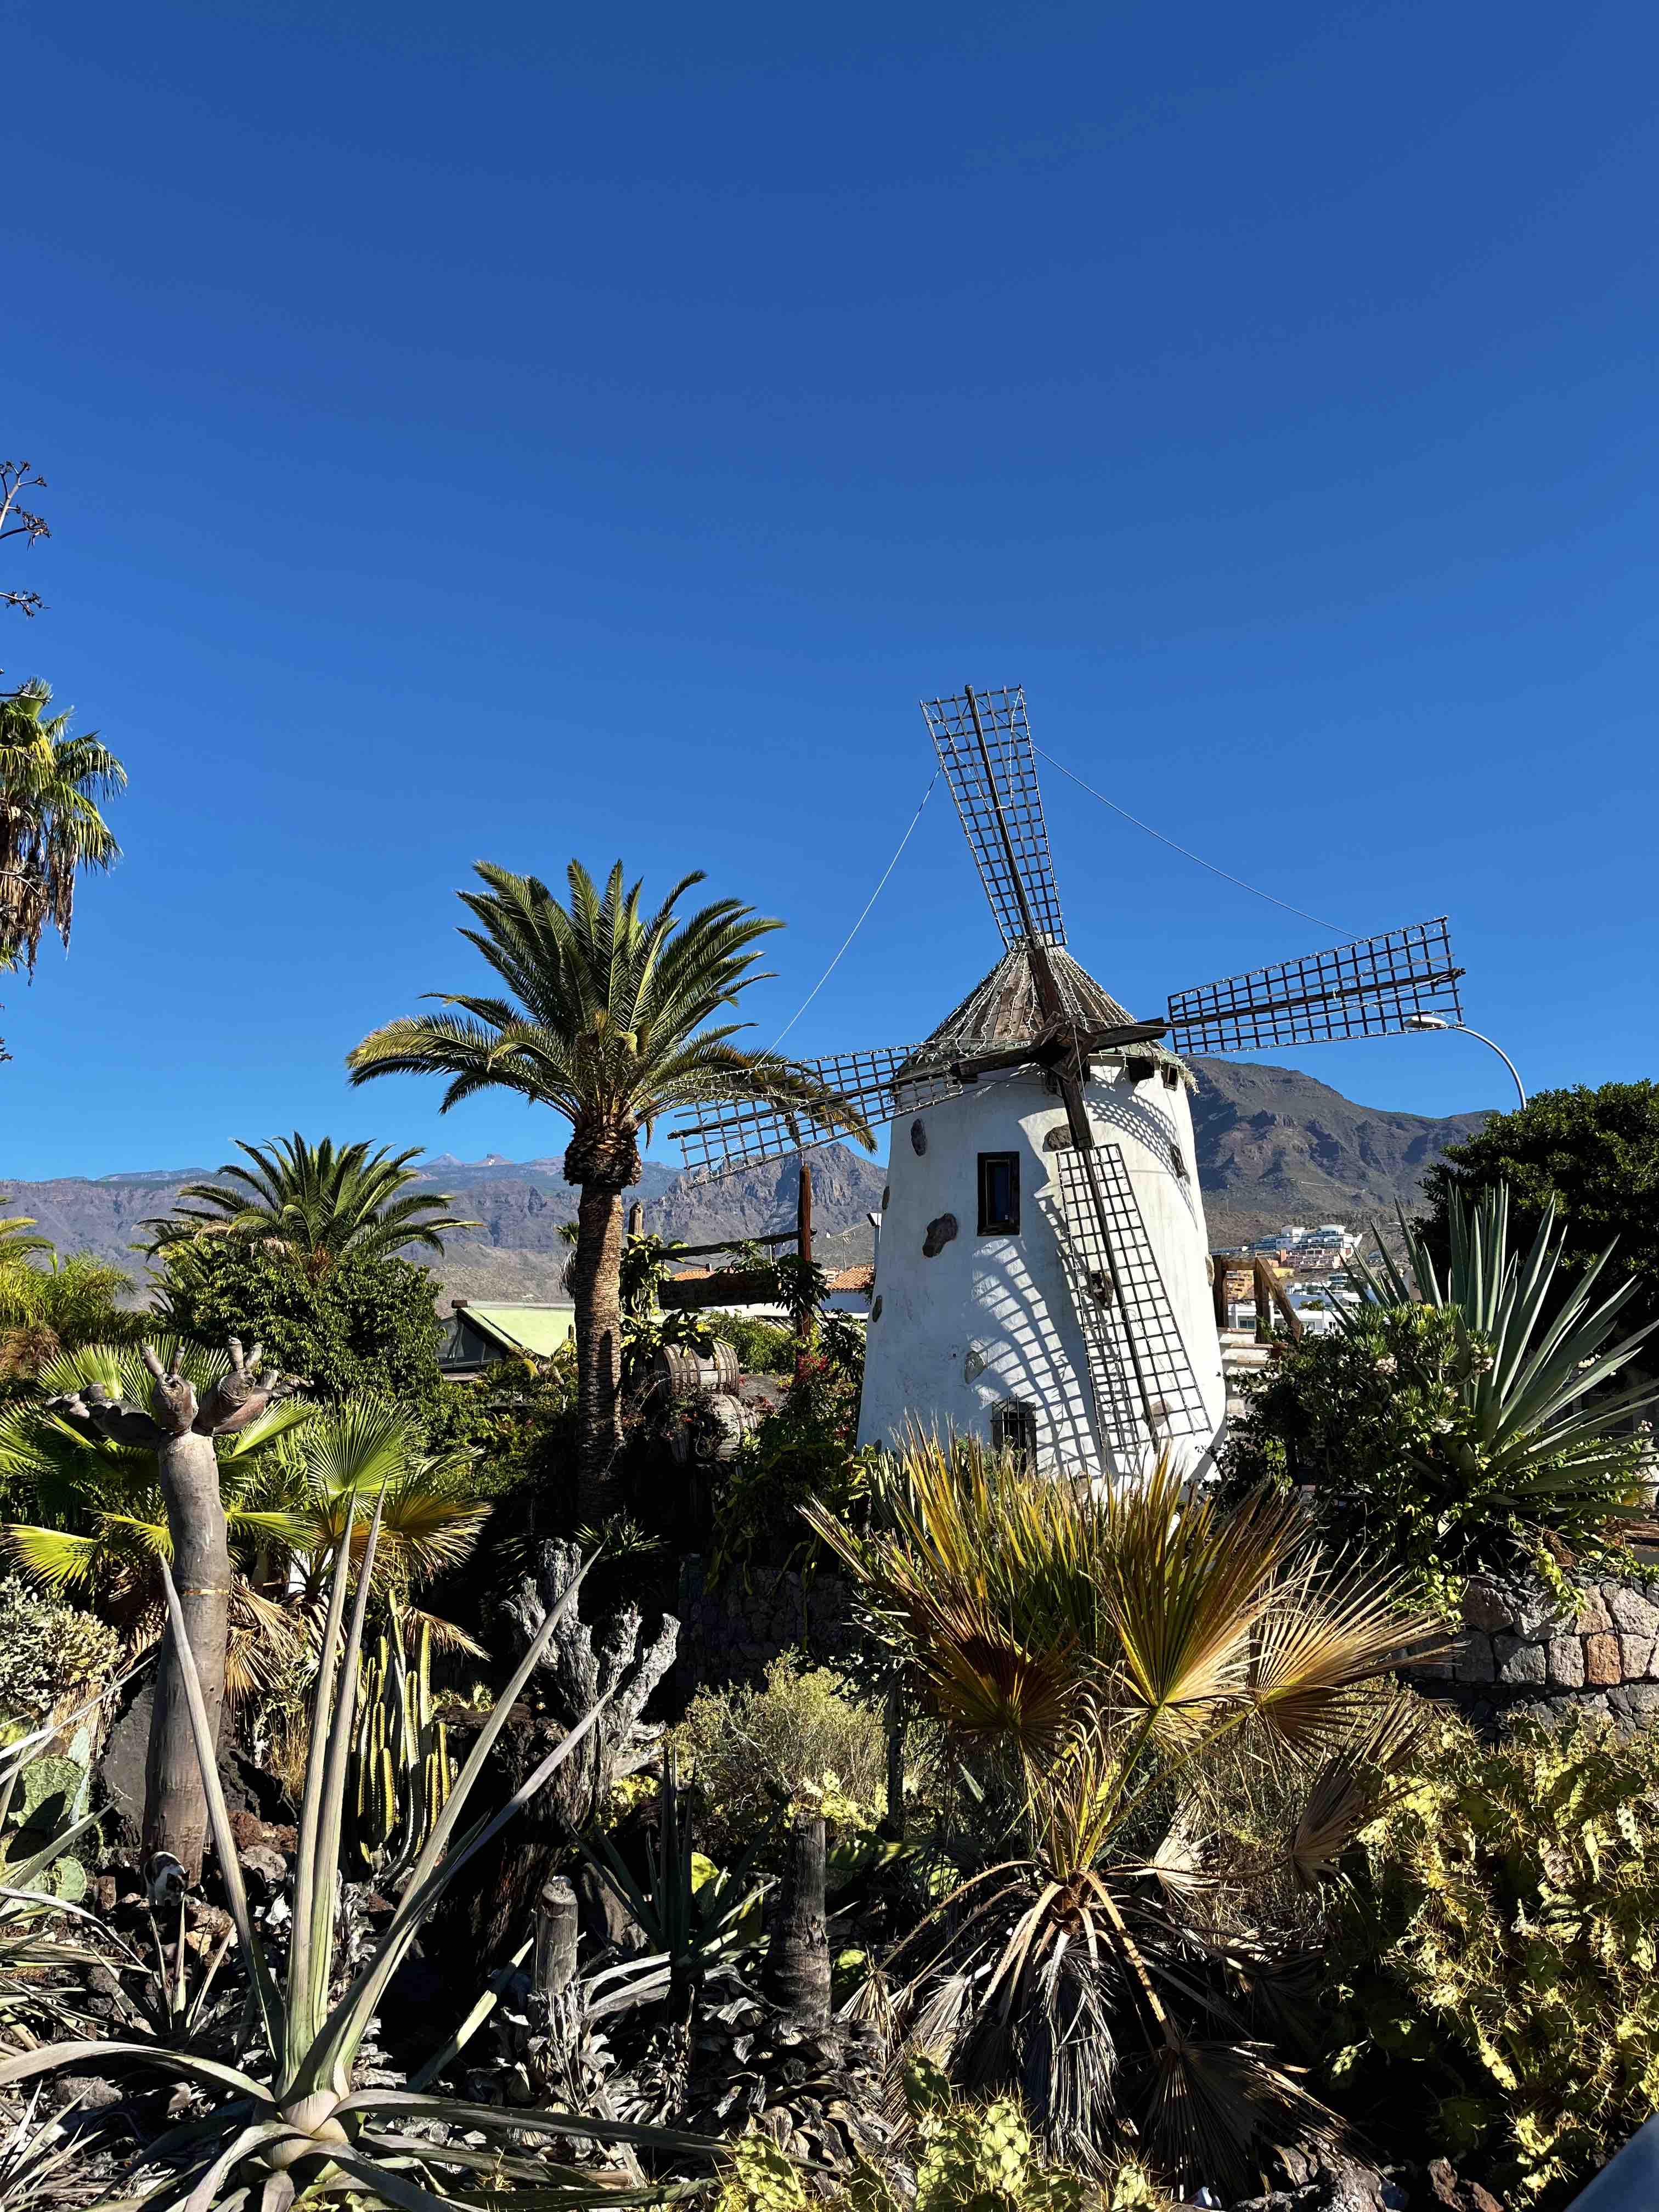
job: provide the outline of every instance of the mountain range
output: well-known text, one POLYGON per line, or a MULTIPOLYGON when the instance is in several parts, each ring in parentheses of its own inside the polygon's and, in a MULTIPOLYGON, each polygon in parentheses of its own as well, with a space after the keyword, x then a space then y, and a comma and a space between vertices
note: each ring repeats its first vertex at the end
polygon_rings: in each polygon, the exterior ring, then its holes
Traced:
MULTIPOLYGON (((1314 1077, 1270 1065, 1199 1060, 1191 1062, 1196 1155, 1212 1245, 1237 1244, 1290 1219, 1363 1221, 1416 1199, 1425 1168, 1486 1121, 1485 1110, 1431 1117, 1358 1105, 1314 1077)), ((469 1164, 441 1154, 423 1162, 423 1181, 456 1194, 479 1227, 453 1234, 434 1269, 445 1297, 531 1300, 557 1297, 567 1249, 556 1232, 574 1216, 574 1194, 556 1156, 518 1163, 493 1155, 469 1164)), ((89 1250, 143 1278, 142 1221, 165 1212, 181 1184, 208 1179, 210 1170, 182 1169, 0 1184, 4 1212, 32 1216, 61 1251, 89 1250)), ((793 1158, 742 1170, 720 1182, 651 1159, 632 1196, 644 1201, 647 1230, 695 1244, 793 1226, 797 1176, 793 1158)), ((836 1144, 813 1153, 814 1213, 820 1260, 834 1267, 869 1257, 873 1237, 866 1215, 879 1207, 886 1173, 880 1161, 836 1144)))

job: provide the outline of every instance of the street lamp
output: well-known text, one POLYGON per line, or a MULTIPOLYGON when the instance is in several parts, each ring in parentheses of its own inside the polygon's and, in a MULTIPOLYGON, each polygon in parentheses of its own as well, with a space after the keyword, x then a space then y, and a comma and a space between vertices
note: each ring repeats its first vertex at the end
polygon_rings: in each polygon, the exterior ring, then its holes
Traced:
POLYGON ((1489 1047, 1504 1062, 1516 1085, 1521 1107, 1524 1109, 1528 1103, 1526 1093, 1517 1070, 1507 1054, 1491 1038, 1462 1023, 1454 1024, 1437 1015, 1424 1012, 1407 1017, 1405 1024, 1407 1029, 1421 1031, 1453 1030, 1471 1036, 1489 1047))

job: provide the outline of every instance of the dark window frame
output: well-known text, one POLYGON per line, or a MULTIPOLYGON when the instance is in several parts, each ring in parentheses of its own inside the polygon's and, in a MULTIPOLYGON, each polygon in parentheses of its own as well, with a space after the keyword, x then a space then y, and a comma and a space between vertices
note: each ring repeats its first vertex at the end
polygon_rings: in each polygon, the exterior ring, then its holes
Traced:
POLYGON ((1017 1151, 980 1152, 977 1157, 977 1214, 979 1236, 1020 1234, 1021 1204, 1019 1155, 1017 1151), (1006 1164, 1012 1204, 1006 1216, 994 1217, 988 1200, 988 1170, 1006 1164))
POLYGON ((991 1422, 993 1449, 1010 1451, 1026 1468, 1035 1471, 1037 1462, 1038 1439, 1038 1414, 1036 1407, 1027 1401, 1013 1399, 999 1401, 992 1409, 991 1422))

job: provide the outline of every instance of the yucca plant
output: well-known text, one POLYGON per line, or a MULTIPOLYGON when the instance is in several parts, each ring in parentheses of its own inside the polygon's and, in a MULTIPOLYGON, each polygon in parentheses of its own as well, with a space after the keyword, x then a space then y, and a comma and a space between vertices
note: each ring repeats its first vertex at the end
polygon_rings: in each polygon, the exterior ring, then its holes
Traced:
POLYGON ((1375 1804, 1381 1779, 1410 1740, 1392 1671, 1440 1641, 1432 1623, 1402 1608, 1389 1580, 1320 1554, 1302 1508, 1264 1492, 1230 1511, 1194 1496, 1167 1460, 1146 1480, 1097 1496, 974 1447, 918 1438, 875 1481, 871 1534, 860 1538, 820 1507, 807 1518, 859 1579, 866 1625, 892 1656, 910 1696, 971 1761, 994 1763, 1018 1808, 1010 1844, 937 1906, 884 1966, 906 2034, 972 2087, 1019 2087, 1052 2154, 1098 2174, 1108 2167, 1127 2111, 1170 2175, 1214 2183, 1243 2179, 1252 2143, 1277 2129, 1317 2133, 1334 2123, 1261 2036, 1257 1990, 1274 1964, 1245 1907, 1273 1887, 1318 1881, 1375 1804), (1217 1774, 1255 1761, 1303 1780, 1304 1797, 1277 1847, 1267 1851, 1202 1833, 1217 1774))
POLYGON ((464 1866, 520 1811, 599 1721, 604 1698, 544 1757, 499 1811, 460 1831, 461 1815, 508 1715, 581 1578, 550 1613, 476 1739, 471 1753, 411 1869, 398 1906, 362 1968, 337 1999, 333 1991, 337 1882, 365 1618, 380 1519, 378 1506, 365 1548, 349 1625, 344 1616, 351 1559, 343 1545, 337 1558, 322 1638, 297 1844, 291 1936, 284 1980, 280 1987, 254 1929, 216 1763, 214 1741, 171 1575, 161 1566, 169 1618, 179 1648, 216 1854, 263 2048, 243 2068, 141 2041, 64 2042, 0 2064, 0 2086, 83 2062, 141 2061, 220 2095, 212 2114, 188 2131, 194 2164, 173 2185, 144 2198, 147 2212, 176 2205, 189 2212, 285 2212, 299 2195, 389 2205, 402 2212, 451 2212, 460 2201, 487 2201, 522 2183, 526 2203, 584 2204, 611 2195, 603 2177, 559 2171, 514 2148, 525 2137, 632 2144, 670 2154, 706 2154, 715 2148, 703 2138, 563 2112, 476 2106, 413 2089, 353 2086, 353 2063, 391 1979, 441 1895, 464 1866), (434 2142, 406 2129, 432 2120, 489 2143, 434 2142))

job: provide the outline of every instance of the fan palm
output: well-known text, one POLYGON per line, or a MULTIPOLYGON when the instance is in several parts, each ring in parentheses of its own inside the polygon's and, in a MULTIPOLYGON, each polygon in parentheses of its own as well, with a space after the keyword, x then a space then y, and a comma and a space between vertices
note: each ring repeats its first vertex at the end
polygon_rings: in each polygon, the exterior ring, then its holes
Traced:
POLYGON ((210 1231, 260 1238, 287 1249, 315 1279, 327 1275, 342 1259, 382 1259, 412 1243, 441 1254, 444 1231, 481 1225, 451 1216, 453 1194, 405 1191, 421 1178, 409 1163, 419 1157, 418 1146, 392 1156, 385 1146, 371 1154, 366 1141, 336 1148, 330 1137, 313 1146, 297 1132, 264 1148, 236 1140, 252 1166, 227 1164, 217 1171, 227 1182, 185 1185, 179 1193, 173 1215, 142 1224, 155 1232, 149 1249, 156 1251, 210 1231))
POLYGON ((483 1090, 501 1089, 555 1109, 572 1125, 563 1172, 580 1190, 577 1246, 571 1276, 578 1367, 580 1452, 576 1513, 594 1523, 606 1512, 611 1471, 621 1437, 619 1395, 623 1326, 620 1291, 623 1193, 642 1173, 637 1139, 664 1115, 723 1099, 797 1108, 817 1123, 872 1141, 862 1117, 806 1070, 773 1054, 748 1052, 732 1042, 739 1024, 704 1025, 756 981, 754 943, 782 924, 728 898, 682 918, 678 904, 701 874, 684 877, 653 915, 641 912, 640 884, 628 889, 618 861, 601 893, 580 862, 570 863, 567 908, 539 880, 480 864, 483 890, 460 895, 478 927, 461 929, 506 986, 507 995, 436 994, 447 1010, 397 1019, 363 1040, 348 1057, 354 1084, 401 1072, 447 1076, 442 1111, 483 1090))
MULTIPOLYGON (((381 1522, 372 1573, 375 1595, 405 1603, 415 1587, 461 1565, 470 1555, 492 1508, 476 1493, 476 1452, 467 1448, 434 1454, 427 1451, 418 1421, 387 1399, 367 1395, 317 1407, 264 1461, 251 1488, 248 1500, 271 1518, 257 1523, 257 1536, 267 1545, 278 1539, 289 1602, 313 1617, 325 1595, 329 1565, 348 1535, 354 1570, 362 1563, 371 1519, 378 1510, 381 1522)), ((480 1650, 456 1626, 416 1609, 409 1614, 415 1626, 428 1626, 441 1648, 480 1650)))
POLYGON ((1059 2156, 1095 2166, 1132 2081, 1138 2081, 1139 2121, 1170 2171, 1211 2180, 1231 2176, 1253 2133, 1276 2120, 1316 2130, 1328 2120, 1251 2030, 1252 1993, 1273 1964, 1225 1899, 1320 1877, 1369 1814, 1378 1782, 1410 1740, 1391 1674, 1443 1640, 1428 1620, 1405 1611, 1391 1582, 1322 1556, 1297 1504, 1261 1493, 1231 1510, 1192 1495, 1166 1462, 1144 1482, 1097 1496, 969 1446, 919 1438, 872 1480, 871 1533, 860 1536, 819 1505, 806 1518, 856 1577, 866 1626, 894 1661, 910 1695, 971 1762, 994 1762, 1017 1808, 1012 1846, 1001 1863, 974 1875, 900 1948, 913 1961, 896 2002, 910 2037, 974 2083, 1018 2081, 1059 2156), (1304 1782, 1304 1798, 1275 1851, 1206 1845, 1202 1810, 1218 1771, 1261 1763, 1304 1782), (1118 2047, 1130 2037, 1145 2049, 1139 2069, 1118 2069, 1118 2047))
POLYGON ((35 678, 0 701, 0 970, 22 964, 33 971, 42 933, 54 927, 67 946, 71 931, 76 881, 82 871, 108 870, 120 849, 99 810, 100 802, 123 789, 126 779, 122 765, 92 732, 78 738, 68 734, 69 714, 45 717, 52 696, 49 685, 35 678))

